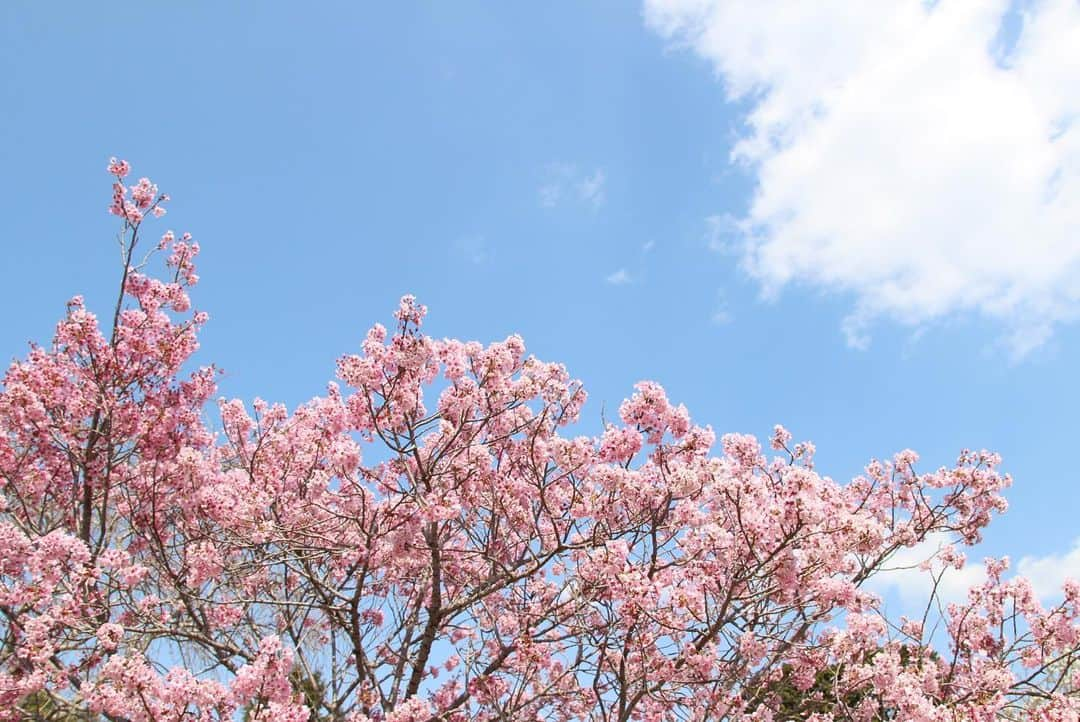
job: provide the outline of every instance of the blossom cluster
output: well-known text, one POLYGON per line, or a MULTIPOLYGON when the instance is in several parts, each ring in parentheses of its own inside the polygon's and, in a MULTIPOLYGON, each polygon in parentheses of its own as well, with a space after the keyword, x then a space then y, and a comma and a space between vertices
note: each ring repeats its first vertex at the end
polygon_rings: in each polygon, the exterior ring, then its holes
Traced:
POLYGON ((429 337, 422 329, 427 309, 410 296, 401 299, 391 329, 375 324, 354 353, 341 357, 325 394, 297 407, 217 398, 216 368, 192 366, 205 315, 190 305, 199 247, 188 234, 164 233, 154 249, 164 257, 160 276, 134 257, 146 215, 157 216, 167 198, 147 178, 125 188, 129 164, 113 159, 113 213, 123 218, 126 252, 117 311, 106 326, 75 297, 48 347, 34 347, 3 376, 0 413, 0 720, 63 719, 90 713, 126 720, 339 720, 345 722, 464 722, 468 720, 902 720, 940 722, 1012 719, 1075 722, 1080 714, 1080 583, 1069 582, 1056 606, 1043 606, 1026 580, 1006 574, 1007 560, 988 560, 986 580, 932 619, 891 618, 868 584, 897 553, 944 534, 955 540, 926 564, 964 566, 963 551, 1007 505, 1002 494, 1012 481, 993 452, 963 451, 954 465, 924 472, 912 451, 868 463, 863 474, 844 484, 816 472, 813 446, 777 426, 766 449, 752 435, 715 435, 655 383, 641 382, 598 436, 581 435, 586 391, 561 364, 537 360, 517 335, 490 344, 429 337))

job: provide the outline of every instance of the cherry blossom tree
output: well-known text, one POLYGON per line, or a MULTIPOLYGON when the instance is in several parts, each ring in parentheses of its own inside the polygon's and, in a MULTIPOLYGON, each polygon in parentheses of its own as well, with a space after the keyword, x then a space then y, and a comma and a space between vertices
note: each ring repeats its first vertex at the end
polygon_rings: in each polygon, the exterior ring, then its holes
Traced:
POLYGON ((189 301, 199 247, 188 234, 165 233, 147 250, 143 227, 163 214, 168 198, 145 178, 127 187, 128 163, 114 160, 112 212, 121 223, 121 283, 104 325, 75 297, 48 347, 36 346, 6 371, 0 398, 0 720, 203 720, 398 722, 485 720, 995 720, 1024 711, 1030 720, 1075 721, 1080 713, 1080 584, 1067 583, 1056 606, 1043 606, 1026 580, 1006 575, 1007 560, 987 559, 987 579, 961 603, 928 605, 922 619, 890 618, 868 584, 899 551, 943 535, 956 539, 925 562, 930 574, 965 563, 961 548, 978 541, 1010 482, 992 452, 964 450, 953 466, 920 472, 911 450, 868 464, 864 474, 844 484, 816 472, 813 447, 777 427, 765 450, 754 437, 732 434, 718 439, 653 382, 638 383, 613 422, 586 436, 583 387, 561 365, 530 357, 518 336, 490 344, 431 338, 421 331, 426 308, 403 297, 391 328, 372 326, 357 353, 342 357, 326 394, 292 410, 262 401, 216 400, 216 368, 194 366, 198 332, 208 318, 189 301))

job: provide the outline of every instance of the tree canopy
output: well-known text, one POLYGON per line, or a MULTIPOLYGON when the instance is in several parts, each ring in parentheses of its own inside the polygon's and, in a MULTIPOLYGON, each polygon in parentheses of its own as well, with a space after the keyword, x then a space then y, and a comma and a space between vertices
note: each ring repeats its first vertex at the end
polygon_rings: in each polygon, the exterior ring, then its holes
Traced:
POLYGON ((391 722, 490 720, 994 720, 1024 708, 1032 720, 1075 722, 1080 708, 1075 684, 1080 653, 1080 584, 1067 583, 1060 603, 1045 607, 1025 579, 1006 576, 1006 560, 987 560, 987 579, 935 619, 890 618, 868 584, 898 552, 943 534, 955 539, 926 561, 934 569, 965 564, 959 546, 978 542, 1010 483, 993 452, 963 450, 953 466, 921 472, 911 450, 869 463, 861 476, 842 484, 816 471, 813 447, 777 427, 766 449, 751 435, 717 436, 653 382, 639 382, 612 422, 588 436, 581 416, 587 393, 562 365, 533 358, 517 335, 491 344, 429 337, 421 328, 427 310, 409 295, 401 300, 390 328, 374 324, 356 353, 343 356, 326 394, 290 411, 277 403, 217 400, 215 367, 192 365, 206 314, 190 307, 199 245, 187 234, 164 233, 146 254, 143 229, 169 200, 147 178, 125 187, 128 163, 113 160, 113 213, 121 222, 122 280, 105 323, 73 297, 49 347, 35 347, 6 371, 0 400, 0 720, 205 720, 391 722))

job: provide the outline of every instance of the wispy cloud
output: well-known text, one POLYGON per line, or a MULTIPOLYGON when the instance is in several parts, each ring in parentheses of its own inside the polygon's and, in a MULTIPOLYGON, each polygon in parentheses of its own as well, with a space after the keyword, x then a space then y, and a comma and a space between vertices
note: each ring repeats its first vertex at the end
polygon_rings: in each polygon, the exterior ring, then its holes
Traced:
POLYGON ((489 246, 484 236, 480 235, 469 235, 458 238, 455 242, 455 247, 459 254, 471 263, 479 265, 489 261, 491 253, 489 246))
POLYGON ((1022 19, 1006 2, 903 2, 683 0, 645 0, 646 24, 676 45, 689 48, 714 65, 728 98, 746 106, 745 129, 731 156, 755 177, 755 192, 745 215, 714 220, 716 245, 739 255, 742 267, 768 294, 796 284, 831 291, 853 301, 843 329, 852 347, 866 348, 874 321, 886 319, 917 327, 954 314, 972 312, 998 322, 1010 351, 1020 357, 1047 340, 1056 325, 1080 319, 1080 121, 1080 4, 1072 0, 1023 3, 1022 19))
POLYGON ((552 208, 566 201, 572 200, 584 203, 594 208, 601 206, 606 199, 606 172, 599 167, 590 173, 580 171, 576 164, 562 163, 549 163, 544 170, 544 182, 539 186, 538 194, 540 205, 547 208, 552 208))
POLYGON ((715 325, 726 325, 734 321, 734 315, 725 307, 718 307, 714 309, 710 320, 715 325))
POLYGON ((605 277, 607 283, 613 285, 623 285, 642 282, 647 278, 649 266, 649 255, 658 246, 654 240, 648 240, 641 245, 637 256, 628 259, 628 265, 619 268, 605 277), (636 268, 633 272, 628 268, 636 268))
POLYGON ((544 184, 539 190, 539 194, 540 204, 544 207, 550 208, 557 205, 562 196, 562 187, 556 184, 544 184))
POLYGON ((723 290, 719 290, 717 294, 717 299, 713 308, 710 320, 715 325, 725 325, 734 322, 734 315, 731 311, 725 294, 723 290))
POLYGON ((581 180, 577 185, 579 197, 584 201, 595 207, 601 206, 605 199, 605 190, 606 176, 603 170, 597 169, 590 175, 581 180))
POLYGON ((732 313, 725 308, 717 308, 712 312, 711 320, 714 325, 726 325, 734 321, 734 317, 732 313))

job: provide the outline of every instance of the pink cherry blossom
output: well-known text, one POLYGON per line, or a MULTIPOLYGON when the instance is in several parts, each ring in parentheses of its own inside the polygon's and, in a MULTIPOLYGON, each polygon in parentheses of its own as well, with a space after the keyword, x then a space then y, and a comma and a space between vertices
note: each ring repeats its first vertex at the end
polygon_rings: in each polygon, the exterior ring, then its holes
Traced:
POLYGON ((750 435, 717 435, 652 382, 637 383, 614 423, 590 431, 584 386, 562 365, 535 358, 518 335, 488 344, 429 337, 422 328, 428 310, 409 295, 401 299, 389 328, 376 324, 339 361, 326 393, 292 409, 265 400, 218 399, 215 367, 194 362, 206 313, 191 304, 200 247, 189 234, 166 231, 145 250, 140 236, 168 199, 148 178, 124 187, 129 164, 112 159, 113 213, 120 218, 124 249, 116 305, 96 316, 75 296, 48 346, 35 346, 6 370, 0 397, 0 721, 33 719, 44 708, 64 719, 95 713, 114 720, 329 720, 353 722, 464 722, 468 720, 901 720, 943 722, 1013 719, 1077 722, 1080 706, 1080 582, 1068 581, 1058 602, 1046 606, 1003 559, 987 559, 985 580, 951 606, 929 599, 925 619, 893 618, 867 584, 901 551, 946 534, 952 541, 924 563, 927 575, 967 564, 964 551, 1007 506, 1003 494, 1012 481, 993 452, 963 450, 953 465, 923 472, 912 450, 868 463, 863 474, 840 483, 814 469, 814 447, 777 426, 766 446, 750 435))

